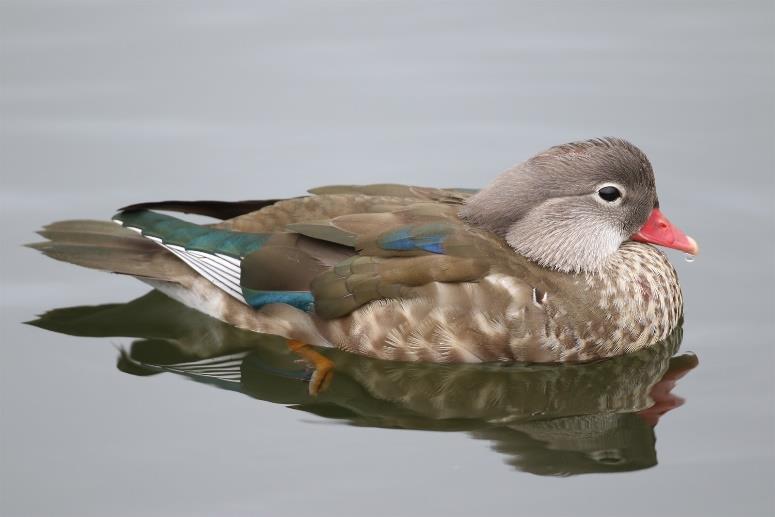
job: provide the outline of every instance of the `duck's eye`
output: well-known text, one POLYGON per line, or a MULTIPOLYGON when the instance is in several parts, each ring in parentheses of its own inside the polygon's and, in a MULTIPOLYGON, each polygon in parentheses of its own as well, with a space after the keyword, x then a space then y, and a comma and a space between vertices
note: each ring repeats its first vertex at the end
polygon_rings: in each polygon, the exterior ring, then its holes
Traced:
POLYGON ((621 192, 616 187, 612 186, 605 186, 598 190, 598 195, 604 200, 608 202, 613 202, 621 197, 621 192))

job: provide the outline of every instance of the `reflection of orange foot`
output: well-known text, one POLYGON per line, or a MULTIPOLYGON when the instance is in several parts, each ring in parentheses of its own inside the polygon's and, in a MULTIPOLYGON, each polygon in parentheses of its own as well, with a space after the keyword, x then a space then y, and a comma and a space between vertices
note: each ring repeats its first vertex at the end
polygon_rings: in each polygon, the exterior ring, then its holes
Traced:
POLYGON ((288 346, 290 350, 300 356, 314 367, 314 371, 309 382, 309 394, 315 396, 327 389, 333 379, 334 363, 310 346, 302 342, 295 340, 288 340, 288 346))

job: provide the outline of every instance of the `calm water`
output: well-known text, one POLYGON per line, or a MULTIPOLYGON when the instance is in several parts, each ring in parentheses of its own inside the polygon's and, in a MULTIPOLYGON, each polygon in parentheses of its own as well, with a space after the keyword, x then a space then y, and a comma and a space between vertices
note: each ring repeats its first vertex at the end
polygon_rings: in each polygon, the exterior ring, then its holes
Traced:
POLYGON ((24 1, 0 3, 0 169, 2 176, 2 389, 0 393, 0 515, 20 515, 321 515, 768 515, 775 511, 775 384, 773 354, 775 91, 773 9, 772 2, 483 2, 183 2, 149 3, 24 1), (700 243, 702 255, 691 265, 672 253, 685 291, 686 315, 682 336, 642 354, 588 366, 563 368, 401 367, 340 355, 332 388, 316 400, 306 395, 305 370, 274 340, 233 331, 148 291, 139 281, 60 264, 22 247, 45 222, 70 218, 107 218, 119 207, 139 200, 288 197, 320 184, 385 182, 477 188, 512 164, 552 144, 600 135, 621 135, 642 147, 652 159, 663 210, 700 243), (226 373, 217 381, 207 374, 214 368, 226 373), (502 404, 480 404, 497 393, 502 404))

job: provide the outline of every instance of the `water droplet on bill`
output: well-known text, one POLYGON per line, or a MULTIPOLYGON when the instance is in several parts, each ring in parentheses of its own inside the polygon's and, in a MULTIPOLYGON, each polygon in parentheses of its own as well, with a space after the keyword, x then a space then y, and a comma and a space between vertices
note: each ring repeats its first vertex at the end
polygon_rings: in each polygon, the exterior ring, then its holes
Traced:
POLYGON ((691 263, 695 261, 696 257, 693 255, 686 253, 684 256, 684 258, 687 263, 691 263))

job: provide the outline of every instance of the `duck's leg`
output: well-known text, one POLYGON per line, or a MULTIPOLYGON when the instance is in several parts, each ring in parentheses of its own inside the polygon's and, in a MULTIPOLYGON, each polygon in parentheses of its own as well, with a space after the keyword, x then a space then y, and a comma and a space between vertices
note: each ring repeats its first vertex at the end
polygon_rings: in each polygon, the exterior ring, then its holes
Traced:
POLYGON ((287 343, 290 350, 301 357, 315 368, 309 382, 309 391, 310 395, 315 396, 326 389, 330 384, 333 377, 334 363, 309 345, 297 340, 289 339, 287 343))

